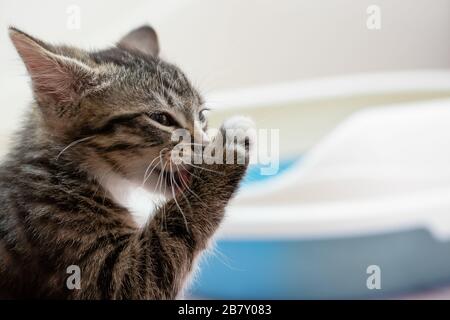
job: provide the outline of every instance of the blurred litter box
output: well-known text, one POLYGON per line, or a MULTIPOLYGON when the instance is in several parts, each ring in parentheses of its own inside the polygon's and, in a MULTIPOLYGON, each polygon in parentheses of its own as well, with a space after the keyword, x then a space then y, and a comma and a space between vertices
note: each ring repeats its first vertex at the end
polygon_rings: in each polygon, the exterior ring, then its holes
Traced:
POLYGON ((212 122, 218 123, 232 113, 247 114, 255 119, 259 128, 280 128, 280 169, 276 175, 261 176, 259 164, 252 167, 238 195, 227 210, 227 217, 219 233, 214 251, 203 259, 200 272, 191 289, 193 295, 210 298, 265 299, 364 298, 399 294, 450 282, 450 89, 450 73, 419 72, 369 75, 254 89, 215 96, 214 101, 224 102, 217 105, 212 122), (367 268, 372 265, 379 266, 381 271, 381 290, 368 290, 366 283, 368 277, 367 268))

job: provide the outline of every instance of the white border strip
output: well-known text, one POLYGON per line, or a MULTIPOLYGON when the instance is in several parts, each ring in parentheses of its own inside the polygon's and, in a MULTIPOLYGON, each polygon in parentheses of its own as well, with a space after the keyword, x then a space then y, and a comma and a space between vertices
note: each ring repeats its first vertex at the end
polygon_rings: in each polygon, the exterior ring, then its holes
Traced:
POLYGON ((220 110, 223 109, 249 107, 266 107, 286 103, 304 101, 334 97, 340 97, 365 94, 396 93, 404 91, 417 91, 422 92, 444 90, 450 90, 450 70, 441 71, 431 70, 424 70, 420 71, 391 72, 383 73, 361 74, 339 77, 335 77, 262 86, 250 88, 215 92, 208 95, 206 100, 211 108, 220 110))
POLYGON ((450 189, 443 189, 405 194, 400 196, 380 198, 360 201, 334 202, 318 204, 267 206, 230 206, 227 210, 226 218, 220 229, 219 237, 229 239, 288 239, 346 237, 385 233, 383 232, 421 228, 427 228, 437 240, 444 241, 450 239, 450 200, 448 196, 450 189))

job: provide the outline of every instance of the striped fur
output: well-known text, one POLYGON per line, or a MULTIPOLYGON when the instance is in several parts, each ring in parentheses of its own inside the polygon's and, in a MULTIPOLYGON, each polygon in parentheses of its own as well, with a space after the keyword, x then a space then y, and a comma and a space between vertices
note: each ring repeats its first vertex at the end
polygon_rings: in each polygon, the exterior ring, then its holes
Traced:
MULTIPOLYGON (((178 192, 158 209, 144 227, 137 227, 127 209, 117 202, 102 182, 105 175, 115 174, 129 181, 140 182, 152 160, 165 150, 171 150, 170 131, 151 120, 151 114, 157 111, 171 112, 184 129, 194 132, 194 127, 206 127, 199 114, 202 107, 201 97, 178 68, 153 55, 131 49, 120 44, 107 50, 91 52, 65 46, 51 46, 16 29, 11 29, 11 37, 31 75, 35 100, 16 138, 14 147, 0 165, 0 298, 113 299, 176 299, 194 266, 194 261, 205 248, 222 220, 225 207, 234 193, 246 169, 246 165, 214 164, 188 168, 190 190, 178 192), (71 290, 66 287, 67 269, 72 264, 81 268, 81 290, 71 290), (69 79, 70 84, 58 84, 57 79, 69 79), (58 69, 52 69, 55 62, 58 69), (50 84, 58 86, 49 89, 50 84)), ((159 175, 152 174, 148 182, 149 189, 153 188, 159 175)), ((164 184, 169 184, 162 178, 159 188, 164 184)), ((166 164, 169 158, 159 163, 166 164)))

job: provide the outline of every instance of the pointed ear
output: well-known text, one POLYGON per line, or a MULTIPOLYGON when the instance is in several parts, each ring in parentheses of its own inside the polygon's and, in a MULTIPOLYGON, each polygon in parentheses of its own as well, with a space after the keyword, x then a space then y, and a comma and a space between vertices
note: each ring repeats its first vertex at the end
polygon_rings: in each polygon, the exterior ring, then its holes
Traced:
POLYGON ((53 47, 15 28, 9 27, 9 33, 10 37, 16 49, 21 57, 32 80, 33 89, 37 100, 42 102, 60 105, 70 104, 76 102, 83 94, 86 90, 95 86, 97 74, 91 67, 76 59, 59 54, 55 51, 53 47))
POLYGON ((156 57, 159 53, 159 46, 157 34, 153 28, 147 25, 145 25, 133 30, 126 35, 117 43, 118 47, 128 50, 138 51, 142 53, 156 57))

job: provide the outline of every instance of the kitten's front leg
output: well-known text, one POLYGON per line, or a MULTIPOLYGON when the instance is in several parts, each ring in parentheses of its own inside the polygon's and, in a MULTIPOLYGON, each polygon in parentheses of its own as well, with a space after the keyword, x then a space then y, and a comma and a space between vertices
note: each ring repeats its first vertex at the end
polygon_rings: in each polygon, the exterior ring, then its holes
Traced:
POLYGON ((136 239, 131 243, 129 255, 140 262, 140 270, 130 270, 122 276, 139 280, 140 284, 131 290, 121 290, 114 295, 117 298, 143 298, 170 299, 176 297, 193 267, 194 260, 207 245, 223 218, 225 207, 237 189, 238 185, 245 173, 248 163, 248 152, 250 141, 242 137, 242 133, 252 128, 254 123, 245 118, 234 118, 225 122, 219 133, 224 139, 218 136, 211 142, 216 150, 221 150, 223 158, 223 163, 203 164, 193 167, 189 188, 175 197, 158 210, 148 225, 136 239), (234 155, 235 159, 243 159, 242 163, 226 163, 226 154, 234 155), (241 130, 237 138, 237 144, 229 143, 236 130, 241 130))
POLYGON ((216 136, 204 151, 204 162, 199 166, 195 166, 192 171, 191 178, 190 190, 185 190, 184 194, 177 197, 179 201, 181 197, 186 201, 184 209, 191 214, 188 222, 193 224, 194 229, 192 235, 199 243, 202 250, 205 247, 207 242, 218 226, 223 217, 225 207, 236 191, 240 182, 245 174, 249 160, 249 150, 252 139, 250 134, 255 124, 247 118, 241 117, 234 117, 225 122, 216 136), (212 164, 211 157, 215 160, 212 164), (194 228, 200 228, 199 232, 194 228), (194 205, 195 211, 191 210, 194 205))
POLYGON ((159 285, 161 297, 175 297, 182 288, 185 280, 192 270, 194 261, 198 254, 207 247, 209 241, 218 227, 223 218, 226 206, 236 191, 244 175, 248 165, 250 144, 251 140, 246 134, 252 130, 254 125, 251 120, 241 117, 228 119, 222 126, 218 134, 207 147, 219 152, 219 156, 215 158, 218 163, 196 165, 191 172, 190 190, 186 190, 159 210, 150 223, 148 231, 158 235, 163 254, 154 258, 163 261, 165 269, 160 269, 162 273, 156 278, 165 278, 167 282, 162 283, 159 285), (234 158, 233 163, 227 163, 227 155, 234 158), (172 281, 167 281, 170 273, 172 281))

